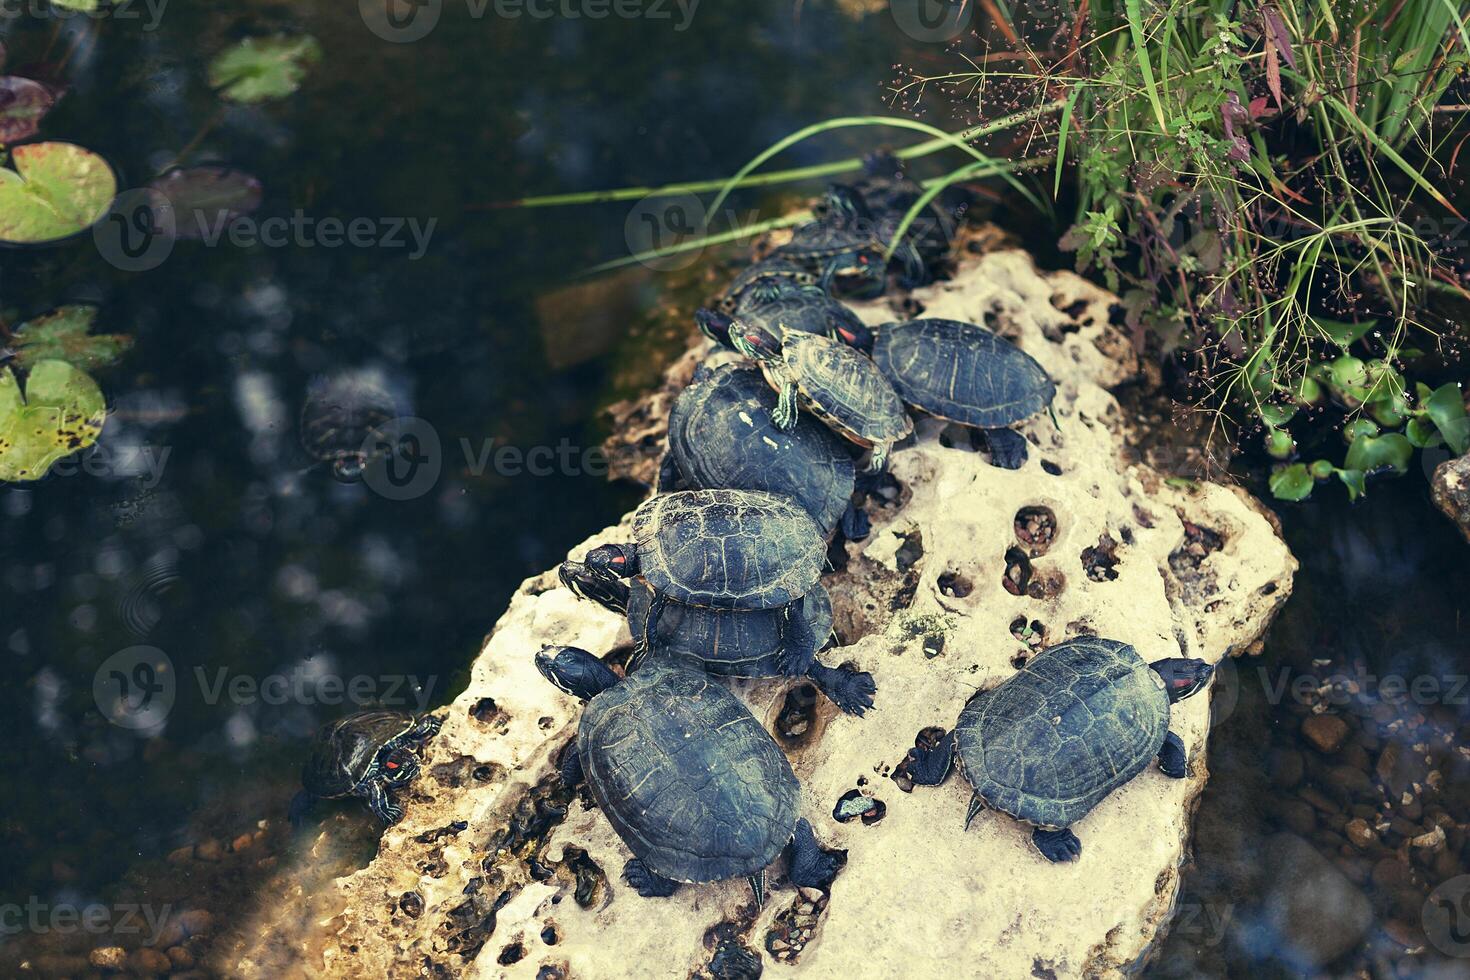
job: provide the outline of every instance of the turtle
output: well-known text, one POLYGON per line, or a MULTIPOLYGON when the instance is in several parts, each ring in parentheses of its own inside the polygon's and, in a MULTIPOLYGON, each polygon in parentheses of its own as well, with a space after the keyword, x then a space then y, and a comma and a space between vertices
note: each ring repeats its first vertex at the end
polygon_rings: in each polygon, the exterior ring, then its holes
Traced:
MULTIPOLYGON (((772 278, 753 285, 742 292, 731 313, 735 318, 773 330, 779 326, 814 334, 827 335, 839 330, 861 328, 862 322, 853 311, 818 286, 801 284, 786 278, 772 278)), ((697 313, 696 321, 702 325, 706 318, 697 313)))
POLYGON ((362 372, 350 372, 312 382, 300 413, 299 432, 302 447, 315 459, 329 464, 335 479, 347 483, 358 481, 371 460, 387 453, 394 447, 391 428, 400 416, 395 398, 371 377, 362 372))
MULTIPOLYGON (((646 656, 681 659, 715 675, 741 677, 806 676, 844 712, 861 716, 872 706, 876 688, 871 675, 846 666, 833 668, 816 661, 816 655, 831 635, 833 620, 831 599, 820 583, 795 604, 788 615, 785 610, 714 610, 667 601, 656 630, 650 637, 646 656)), ((646 583, 634 582, 631 586, 608 574, 595 571, 582 562, 566 561, 559 568, 560 581, 571 591, 627 618, 633 636, 643 636, 654 595, 646 583)))
POLYGON ((828 889, 842 865, 843 853, 826 851, 818 844, 809 821, 799 817, 800 784, 779 746, 739 699, 704 672, 675 661, 650 660, 622 679, 592 653, 573 647, 553 647, 536 654, 537 670, 561 691, 586 702, 574 745, 564 756, 558 771, 565 786, 587 782, 595 801, 634 857, 625 864, 624 879, 643 897, 671 896, 679 885, 747 878, 759 907, 765 899, 764 870, 789 846, 788 877, 795 886, 828 889))
MULTIPOLYGON (((878 151, 865 157, 863 177, 851 183, 830 185, 814 212, 821 218, 831 221, 866 222, 878 240, 886 245, 891 241, 906 215, 925 195, 924 188, 906 176, 902 162, 889 151, 878 151)), ((934 268, 948 256, 960 217, 968 206, 968 200, 952 186, 945 190, 946 203, 931 200, 917 213, 895 250, 894 257, 899 263, 901 285, 910 288, 932 281, 934 268)))
POLYGON ((931 747, 917 746, 905 765, 914 784, 933 785, 945 780, 955 759, 974 791, 964 827, 987 805, 1036 827, 1031 838, 1039 851, 1053 863, 1079 858, 1082 844, 1071 829, 1104 798, 1139 774, 1157 757, 1164 775, 1183 779, 1188 773, 1187 753, 1180 737, 1169 731, 1170 705, 1201 691, 1211 676, 1213 666, 1200 659, 1172 658, 1146 663, 1128 643, 1086 635, 1043 650, 999 687, 977 694, 964 708, 953 730, 931 747))
POLYGON ((946 319, 928 318, 882 325, 873 330, 861 325, 835 328, 833 338, 868 354, 905 404, 926 414, 982 430, 995 466, 1018 470, 1028 458, 1027 440, 1009 427, 1049 408, 1057 390, 1054 382, 1036 360, 994 332, 975 324, 946 319))
POLYGON ((310 755, 302 770, 303 789, 292 800, 290 819, 297 826, 317 799, 361 796, 372 813, 387 824, 397 823, 404 811, 387 795, 390 789, 407 785, 421 768, 412 748, 435 735, 443 724, 432 714, 415 718, 411 713, 385 708, 366 708, 328 723, 319 730, 310 755))
MULTIPOLYGON (((770 415, 777 428, 788 431, 796 425, 799 402, 846 440, 872 450, 868 471, 873 474, 883 469, 892 444, 912 433, 912 422, 895 390, 868 357, 834 339, 784 328, 774 331, 733 319, 728 326, 729 345, 759 364, 768 383, 778 392, 777 406, 770 415)), ((706 332, 718 326, 712 321, 706 332)))
POLYGON ((665 601, 671 600, 698 607, 718 609, 782 609, 789 616, 789 607, 817 585, 825 560, 825 539, 807 511, 791 498, 760 490, 702 489, 659 494, 644 501, 633 514, 634 542, 601 545, 588 552, 584 561, 594 571, 617 577, 640 577, 654 592, 642 634, 635 634, 635 640, 643 649, 656 631, 665 601))
POLYGON ((733 315, 747 294, 753 294, 756 299, 771 299, 783 286, 808 287, 817 287, 817 276, 798 263, 775 254, 748 266, 736 276, 718 303, 722 311, 733 315))
POLYGON ((661 463, 657 488, 661 493, 679 488, 720 488, 767 491, 792 497, 806 509, 825 537, 840 525, 849 540, 866 538, 870 526, 865 512, 851 501, 855 487, 853 455, 845 442, 815 420, 801 418, 789 431, 776 428, 770 418, 777 398, 756 367, 727 363, 711 370, 701 364, 690 383, 676 400, 669 417, 668 450, 661 463))

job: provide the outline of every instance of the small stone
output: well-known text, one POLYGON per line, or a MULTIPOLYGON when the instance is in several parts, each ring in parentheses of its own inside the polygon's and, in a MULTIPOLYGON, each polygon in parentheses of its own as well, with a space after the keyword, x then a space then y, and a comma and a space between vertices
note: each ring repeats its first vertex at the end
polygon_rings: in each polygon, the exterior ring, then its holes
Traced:
POLYGON ((208 935, 212 928, 212 916, 208 911, 201 909, 192 909, 180 914, 179 919, 189 936, 208 935))
POLYGON ((129 968, 135 973, 146 976, 166 974, 172 971, 173 966, 171 960, 163 953, 154 948, 143 947, 133 951, 129 957, 129 968))
POLYGON ((1345 833, 1351 843, 1359 849, 1365 849, 1377 841, 1377 836, 1365 820, 1355 819, 1348 822, 1345 827, 1345 833))
POLYGON ((1410 843, 1413 847, 1428 850, 1436 853, 1446 848, 1446 837, 1444 829, 1436 824, 1430 831, 1410 839, 1410 843))
POLYGON ((188 935, 179 917, 175 916, 168 920, 160 931, 154 945, 161 948, 173 947, 183 942, 188 935))
POLYGON ((192 860, 194 853, 194 848, 191 844, 177 849, 170 851, 166 858, 167 863, 177 865, 183 864, 192 860))
POLYGON ((1329 815, 1341 812, 1341 807, 1319 790, 1314 787, 1308 786, 1299 791, 1298 796, 1304 801, 1320 812, 1329 815))
POLYGON ((175 970, 184 970, 192 968, 196 962, 194 955, 187 949, 181 946, 175 945, 167 948, 166 955, 175 970))
POLYGON ((1316 817, 1314 809, 1299 800, 1283 800, 1278 806, 1278 814, 1283 824, 1302 836, 1310 836, 1316 829, 1316 817))
POLYGON ((248 833, 237 836, 231 843, 230 850, 237 853, 247 849, 253 845, 255 841, 255 835, 248 833))
POLYGON ((1328 772, 1327 777, 1329 783, 1336 789, 1350 797, 1355 796, 1368 796, 1374 793, 1374 785, 1371 779, 1364 771, 1345 765, 1332 767, 1328 772))
POLYGON ((1398 919, 1391 919, 1384 923, 1383 930, 1392 941, 1408 950, 1415 950, 1420 948, 1425 944, 1425 939, 1422 929, 1413 923, 1398 919))
POLYGON ((1309 715, 1302 723, 1302 734, 1317 750, 1326 754, 1334 753, 1340 749, 1350 733, 1350 727, 1339 715, 1309 715))
POLYGON ((1272 784, 1280 788, 1287 789, 1293 788, 1301 782, 1305 768, 1301 753, 1291 749, 1276 749, 1271 752, 1268 765, 1272 784))
POLYGON ((218 862, 223 859, 224 851, 223 845, 216 839, 211 838, 199 844, 195 849, 195 857, 199 860, 210 862, 218 862))
POLYGON ((1408 887, 1412 885, 1412 876, 1409 867, 1397 858, 1385 858, 1374 864, 1371 875, 1373 883, 1383 889, 1408 887))
POLYGON ((121 971, 127 968, 127 953, 125 949, 119 946, 93 948, 87 959, 92 966, 105 970, 121 971))
POLYGON ((812 903, 819 903, 825 896, 822 890, 814 887, 800 887, 799 892, 803 898, 812 903))

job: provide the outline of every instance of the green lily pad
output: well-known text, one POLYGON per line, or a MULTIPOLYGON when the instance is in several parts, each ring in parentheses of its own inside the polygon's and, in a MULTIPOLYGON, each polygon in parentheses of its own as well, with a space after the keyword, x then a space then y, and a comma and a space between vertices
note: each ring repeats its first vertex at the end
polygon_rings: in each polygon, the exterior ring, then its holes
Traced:
POLYGON ((1411 418, 1405 427, 1405 435, 1416 448, 1431 448, 1443 444, 1444 440, 1437 428, 1428 418, 1411 418))
POLYGON ((1355 501, 1360 497, 1366 494, 1366 483, 1364 471, 1355 469, 1337 469, 1335 473, 1348 490, 1350 501, 1355 501))
POLYGON ((37 132, 41 120, 54 106, 55 98, 46 86, 32 79, 14 76, 0 77, 0 143, 12 143, 29 138, 37 132))
POLYGON ((1358 323, 1350 323, 1317 317, 1309 317, 1310 321, 1331 341, 1341 348, 1345 349, 1377 326, 1377 319, 1358 323))
POLYGON ((98 155, 74 144, 59 142, 43 142, 16 146, 11 153, 14 170, 0 167, 0 242, 35 244, 60 240, 87 229, 104 215, 116 195, 116 178, 108 164, 98 155))
POLYGON ((83 369, 94 369, 109 365, 132 346, 132 338, 126 335, 94 335, 90 333, 97 311, 93 306, 74 305, 62 307, 51 313, 28 322, 19 327, 13 342, 17 358, 23 366, 30 368, 44 360, 61 360, 83 369))
POLYGON ((61 360, 42 360, 31 369, 23 395, 17 376, 11 371, 0 371, 0 480, 16 482, 40 480, 58 460, 94 444, 102 431, 106 416, 105 400, 100 389, 86 373, 61 360))
POLYGON ((1463 454, 1470 450, 1470 422, 1467 418, 1462 391, 1458 383, 1448 383, 1433 391, 1425 405, 1429 416, 1452 450, 1457 454, 1463 454))
POLYGON ((1413 446, 1407 437, 1396 432, 1375 437, 1363 433, 1354 439, 1346 454, 1345 469, 1358 470, 1368 474, 1387 469, 1399 474, 1406 472, 1413 453, 1413 446))
POLYGON ((321 48, 317 41, 309 36, 288 37, 283 35, 270 38, 248 38, 217 56, 209 65, 209 83, 227 100, 242 103, 256 103, 289 96, 299 88, 309 66, 320 60, 321 48))
POLYGON ((1279 469, 1270 477, 1269 486, 1272 494, 1276 499, 1293 502, 1304 500, 1310 495, 1316 482, 1305 464, 1297 463, 1279 469))
POLYGON ((101 0, 50 0, 54 5, 67 9, 83 12, 94 12, 99 8, 101 0))

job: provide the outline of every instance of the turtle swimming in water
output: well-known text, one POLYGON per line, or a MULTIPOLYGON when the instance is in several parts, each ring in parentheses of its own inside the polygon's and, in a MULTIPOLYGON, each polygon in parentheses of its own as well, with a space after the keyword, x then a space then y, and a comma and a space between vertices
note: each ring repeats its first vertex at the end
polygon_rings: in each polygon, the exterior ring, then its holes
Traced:
MULTIPOLYGON (((912 423, 897 393, 871 360, 854 349, 833 339, 783 328, 776 332, 735 319, 728 326, 729 345, 759 363, 768 382, 778 393, 777 406, 770 416, 777 427, 786 431, 796 424, 800 404, 848 441, 872 450, 868 471, 882 471, 892 444, 912 433, 912 423)), ((710 323, 705 332, 717 328, 719 314, 703 311, 710 323)))
POLYGON ((670 896, 680 885, 747 877, 759 906, 765 898, 764 870, 789 846, 788 877, 798 887, 828 888, 840 869, 843 855, 821 849, 808 822, 799 816, 800 786, 782 750, 737 697, 703 672, 675 661, 649 661, 621 679, 597 657, 573 646, 547 649, 536 656, 537 670, 561 691, 587 702, 573 747, 562 760, 561 781, 571 787, 585 779, 597 804, 634 856, 624 867, 624 878, 644 897, 670 896))
POLYGON ((1008 427, 1048 409, 1056 393, 1056 384, 1033 358, 993 332, 975 324, 945 319, 927 318, 880 326, 873 330, 861 325, 836 328, 833 337, 869 355, 904 403, 927 414, 981 430, 985 434, 994 466, 1017 470, 1028 457, 1026 439, 1008 427))
POLYGON ((681 491, 653 496, 639 505, 633 517, 634 542, 597 546, 586 555, 585 562, 592 571, 621 578, 640 577, 654 593, 642 635, 635 634, 635 641, 644 649, 656 632, 665 602, 670 600, 697 607, 730 610, 785 610, 789 619, 790 607, 817 585, 825 562, 826 541, 806 510, 791 498, 763 491, 712 489, 681 491))
POLYGON ((847 443, 814 419, 801 418, 788 430, 777 429, 771 418, 777 398, 756 367, 729 364, 713 369, 697 368, 691 383, 678 397, 669 416, 668 451, 662 461, 657 489, 662 493, 679 488, 760 490, 792 497, 805 508, 825 536, 840 524, 847 539, 862 540, 870 530, 866 513, 852 502, 855 484, 853 455, 847 443))
MULTIPOLYGON (((806 676, 844 712, 861 716, 871 706, 876 688, 871 674, 848 667, 828 667, 815 659, 831 634, 833 620, 831 602, 825 588, 818 584, 789 610, 715 610, 667 601, 655 630, 649 635, 648 649, 634 661, 640 665, 646 656, 679 659, 715 675, 741 677, 806 676)), ((627 618, 633 636, 643 636, 653 593, 643 581, 630 585, 604 572, 595 571, 582 562, 565 561, 559 569, 560 580, 571 591, 627 618)))
POLYGON ((391 451, 394 445, 391 429, 400 416, 395 398, 366 372, 349 372, 312 383, 301 411, 299 429, 302 446, 315 459, 329 464, 335 478, 342 482, 353 482, 359 479, 370 461, 391 451))
POLYGON ((414 746, 434 736, 442 726, 440 719, 429 714, 418 718, 403 711, 372 707, 325 724, 317 734, 311 754, 302 771, 303 788, 291 803, 291 823, 298 824, 317 799, 359 796, 378 818, 391 825, 403 817, 403 810, 389 797, 389 790, 409 784, 421 768, 414 752, 414 746))
POLYGON ((1214 668, 1201 659, 1171 658, 1146 664, 1131 646, 1119 641, 1088 636, 1070 640, 1041 652, 999 687, 977 694, 964 708, 953 730, 932 747, 914 749, 908 771, 915 784, 934 785, 945 780, 955 760, 974 790, 965 826, 987 805, 1034 826, 1033 843, 1052 862, 1071 861, 1081 854, 1081 843, 1071 828, 1109 794, 1141 773, 1155 757, 1166 776, 1183 779, 1189 770, 1183 741, 1169 730, 1171 705, 1204 689, 1214 668))

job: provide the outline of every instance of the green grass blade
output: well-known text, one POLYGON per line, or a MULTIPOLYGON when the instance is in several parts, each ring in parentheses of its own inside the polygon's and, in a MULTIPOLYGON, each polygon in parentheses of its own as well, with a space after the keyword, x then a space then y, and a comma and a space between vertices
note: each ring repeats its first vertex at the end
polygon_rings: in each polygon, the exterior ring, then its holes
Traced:
POLYGON ((1458 218, 1464 218, 1449 200, 1425 178, 1423 174, 1409 163, 1387 142, 1359 119, 1346 104, 1336 97, 1328 95, 1323 100, 1330 106, 1348 123, 1362 133, 1373 146, 1439 203, 1458 218))
POLYGON ((1126 0, 1125 5, 1127 18, 1132 36, 1135 55, 1138 62, 1147 94, 1154 110, 1161 130, 1166 136, 1170 132, 1158 91, 1144 31, 1144 24, 1141 11, 1141 0, 1126 0))
POLYGON ((812 215, 808 210, 793 214, 703 237, 660 249, 649 250, 599 264, 578 274, 578 279, 660 258, 733 242, 769 231, 797 224, 810 219, 812 215))
POLYGON ((1066 157, 1066 151, 1070 125, 1074 108, 1083 84, 1080 82, 1072 88, 1063 108, 1060 121, 1054 180, 1053 199, 1059 197, 1060 185, 1066 157))

